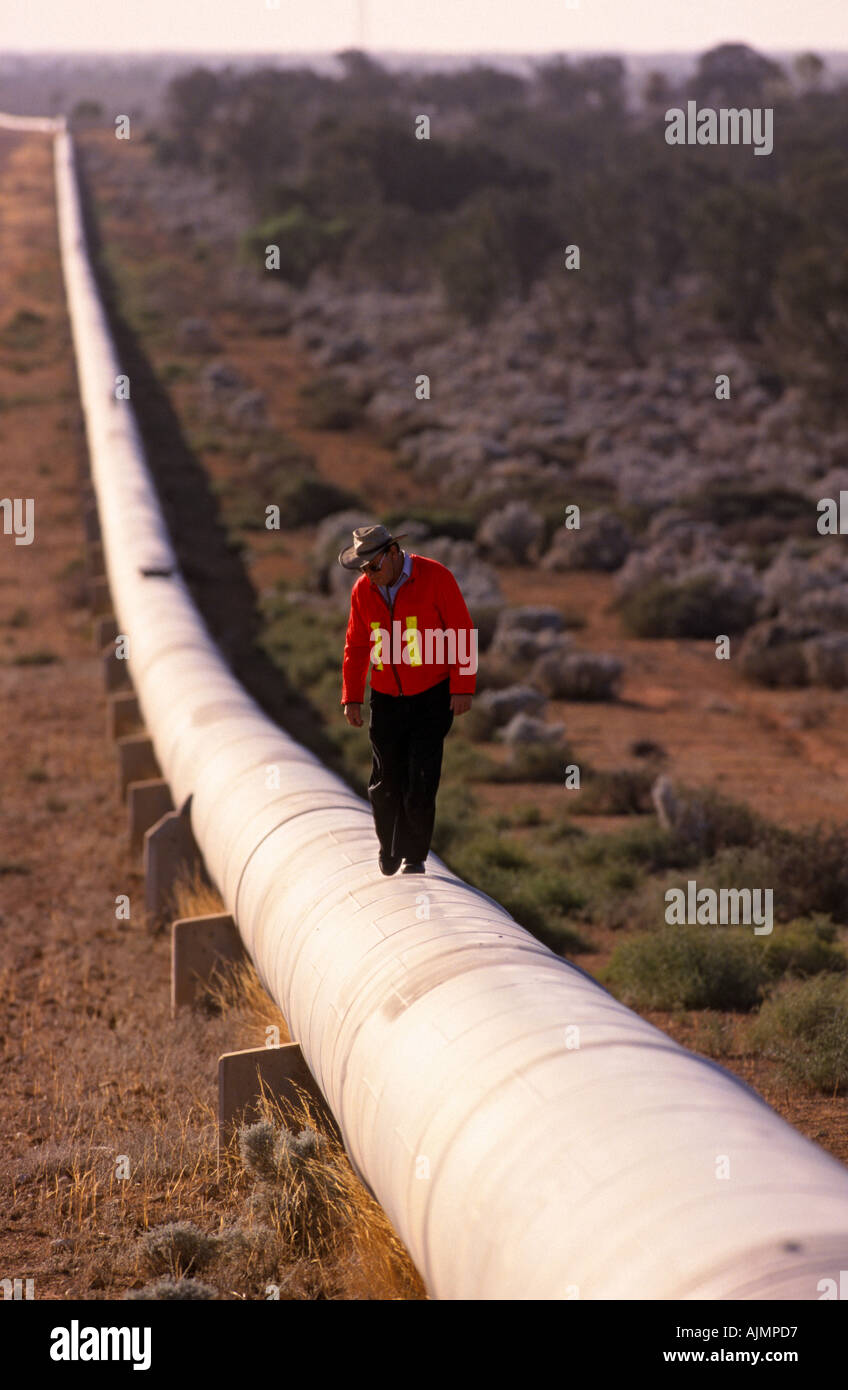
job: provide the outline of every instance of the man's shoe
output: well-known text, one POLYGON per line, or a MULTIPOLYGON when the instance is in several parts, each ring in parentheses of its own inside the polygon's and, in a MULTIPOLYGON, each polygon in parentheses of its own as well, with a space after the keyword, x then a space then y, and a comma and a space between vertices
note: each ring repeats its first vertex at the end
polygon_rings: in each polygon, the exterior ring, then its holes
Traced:
POLYGON ((388 856, 381 851, 379 853, 378 860, 381 873, 386 876, 393 876, 397 871, 401 864, 401 858, 388 856))
POLYGON ((424 863, 420 861, 413 861, 408 859, 404 859, 402 864, 401 871, 404 874, 423 874, 426 872, 424 863))

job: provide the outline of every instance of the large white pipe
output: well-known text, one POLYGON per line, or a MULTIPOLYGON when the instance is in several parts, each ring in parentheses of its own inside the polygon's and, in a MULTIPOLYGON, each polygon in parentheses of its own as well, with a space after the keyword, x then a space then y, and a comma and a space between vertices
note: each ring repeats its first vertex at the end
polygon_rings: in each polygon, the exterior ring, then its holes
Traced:
POLYGON ((433 856, 424 879, 381 878, 370 809, 312 756, 273 724, 234 679, 190 601, 158 506, 130 405, 114 399, 114 380, 120 370, 86 257, 70 137, 60 132, 54 145, 62 258, 108 576, 120 631, 129 635, 131 671, 146 725, 178 806, 191 796, 192 829, 268 992, 276 999, 341 1127, 349 1153, 400 1233, 434 1297, 445 1299, 818 1298, 818 1281, 848 1267, 848 1170, 785 1123, 746 1086, 714 1064, 689 1054, 519 927, 498 904, 460 880, 433 856))

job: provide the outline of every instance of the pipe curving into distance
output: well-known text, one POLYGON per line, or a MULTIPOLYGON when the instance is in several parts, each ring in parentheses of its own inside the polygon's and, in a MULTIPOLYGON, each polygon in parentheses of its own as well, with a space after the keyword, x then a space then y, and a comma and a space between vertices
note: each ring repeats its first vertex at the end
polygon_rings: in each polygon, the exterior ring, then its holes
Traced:
POLYGON ((340 1125, 350 1157, 400 1232, 433 1297, 444 1299, 817 1299, 819 1282, 848 1267, 848 1170, 781 1120, 752 1090, 713 1063, 688 1053, 518 926, 498 904, 458 879, 433 855, 424 879, 385 879, 379 874, 370 808, 265 716, 232 676, 191 602, 158 506, 131 406, 113 396, 119 365, 86 255, 70 135, 58 131, 55 158, 61 252, 108 577, 120 632, 129 635, 131 673, 147 728, 178 807, 191 798, 191 824, 208 866, 268 991, 278 1003, 340 1125))

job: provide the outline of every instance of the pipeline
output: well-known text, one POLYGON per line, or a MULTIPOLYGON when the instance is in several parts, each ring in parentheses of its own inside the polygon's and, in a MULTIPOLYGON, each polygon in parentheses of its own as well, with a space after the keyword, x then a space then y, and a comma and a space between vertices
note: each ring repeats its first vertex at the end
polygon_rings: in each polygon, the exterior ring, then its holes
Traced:
POLYGON ((432 854, 424 879, 385 879, 378 873, 371 809, 315 758, 271 722, 235 680, 192 604, 159 508, 131 405, 114 397, 120 368, 85 249, 71 135, 59 128, 54 147, 61 253, 106 569, 119 631, 129 637, 131 674, 146 727, 177 807, 188 803, 195 838, 266 989, 279 1005, 340 1127, 351 1162, 378 1198, 411 1253, 432 1297, 442 1299, 817 1299, 819 1282, 848 1267, 848 1169, 785 1123, 750 1088, 711 1061, 694 1056, 626 1008, 581 970, 550 952, 486 895, 464 883, 432 854))

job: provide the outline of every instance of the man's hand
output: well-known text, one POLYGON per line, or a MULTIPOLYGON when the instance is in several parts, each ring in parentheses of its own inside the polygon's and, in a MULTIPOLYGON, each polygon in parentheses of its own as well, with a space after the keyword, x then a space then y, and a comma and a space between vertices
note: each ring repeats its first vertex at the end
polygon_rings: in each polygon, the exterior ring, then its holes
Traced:
POLYGON ((347 703, 344 707, 344 715, 350 725, 354 727, 361 727, 363 723, 361 710, 362 708, 361 703, 347 703))
POLYGON ((470 710, 473 696, 470 694, 452 694, 450 702, 450 707, 453 714, 458 715, 464 714, 470 710))

